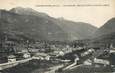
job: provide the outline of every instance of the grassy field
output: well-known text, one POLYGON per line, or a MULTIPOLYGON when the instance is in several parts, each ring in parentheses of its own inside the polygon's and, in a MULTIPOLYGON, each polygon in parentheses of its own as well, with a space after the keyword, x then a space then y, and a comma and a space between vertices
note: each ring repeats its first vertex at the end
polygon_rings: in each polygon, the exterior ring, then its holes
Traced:
POLYGON ((38 60, 40 61, 36 60, 32 60, 28 62, 23 64, 20 64, 14 67, 7 69, 6 69, 0 72, 3 73, 45 73, 43 72, 48 71, 49 67, 51 67, 55 66, 59 64, 58 62, 56 63, 57 62, 47 61, 42 61, 38 60))

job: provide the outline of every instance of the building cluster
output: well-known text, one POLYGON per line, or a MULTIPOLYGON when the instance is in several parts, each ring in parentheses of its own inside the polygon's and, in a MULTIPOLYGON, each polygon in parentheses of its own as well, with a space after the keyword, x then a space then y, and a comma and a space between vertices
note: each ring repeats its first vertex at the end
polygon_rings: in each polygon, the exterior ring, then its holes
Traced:
MULTIPOLYGON (((0 43, 0 63, 11 62, 13 62, 21 60, 30 58, 40 60, 55 60, 59 59, 57 60, 65 62, 69 62, 73 59, 70 58, 74 56, 72 65, 70 65, 66 68, 68 68, 72 66, 74 66, 80 63, 84 64, 84 65, 101 64, 105 66, 108 65, 110 65, 110 62, 109 61, 105 59, 99 58, 99 56, 104 54, 104 52, 112 52, 110 51, 112 50, 108 51, 108 49, 100 49, 102 48, 96 49, 91 47, 91 48, 88 47, 89 43, 89 40, 83 40, 85 41, 80 40, 71 42, 67 42, 51 41, 36 41, 32 42, 27 40, 22 42, 19 42, 6 40, 1 42, 0 43), (68 55, 70 55, 69 58, 71 59, 64 59, 58 57, 64 57, 68 55)), ((109 47, 112 48, 113 48, 113 46, 109 47)))

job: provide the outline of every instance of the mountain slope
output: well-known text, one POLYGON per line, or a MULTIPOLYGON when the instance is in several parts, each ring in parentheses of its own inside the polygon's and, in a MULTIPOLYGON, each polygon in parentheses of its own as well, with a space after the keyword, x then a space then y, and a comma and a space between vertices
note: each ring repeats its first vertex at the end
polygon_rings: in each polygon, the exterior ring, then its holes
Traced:
POLYGON ((100 36, 112 33, 113 32, 115 32, 115 18, 113 18, 108 21, 101 27, 95 32, 95 36, 100 36))
POLYGON ((66 33, 64 33, 62 29, 54 23, 52 21, 48 20, 45 19, 40 17, 34 16, 24 15, 20 15, 7 11, 2 10, 1 12, 0 10, 1 15, 0 18, 0 31, 3 32, 14 34, 14 35, 17 34, 23 35, 31 38, 39 40, 39 39, 42 40, 66 40, 68 39, 66 33))
POLYGON ((68 20, 64 20, 63 18, 63 20, 59 20, 59 22, 58 22, 60 27, 64 29, 63 30, 67 32, 68 33, 70 38, 72 39, 70 40, 74 40, 79 39, 77 40, 82 39, 90 38, 88 37, 92 35, 90 34, 93 34, 97 29, 97 28, 87 23, 79 22, 73 22, 68 20))
POLYGON ((93 41, 96 42, 101 42, 97 44, 100 44, 105 45, 107 47, 108 46, 109 48, 110 44, 114 44, 112 45, 115 46, 115 18, 113 18, 108 21, 101 27, 95 32, 93 41))

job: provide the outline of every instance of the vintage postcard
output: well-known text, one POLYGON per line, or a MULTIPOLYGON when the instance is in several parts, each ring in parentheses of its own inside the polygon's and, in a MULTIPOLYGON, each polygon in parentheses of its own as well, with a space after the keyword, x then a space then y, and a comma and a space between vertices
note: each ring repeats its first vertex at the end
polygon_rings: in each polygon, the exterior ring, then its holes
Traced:
POLYGON ((0 0, 0 73, 115 73, 115 0, 0 0))

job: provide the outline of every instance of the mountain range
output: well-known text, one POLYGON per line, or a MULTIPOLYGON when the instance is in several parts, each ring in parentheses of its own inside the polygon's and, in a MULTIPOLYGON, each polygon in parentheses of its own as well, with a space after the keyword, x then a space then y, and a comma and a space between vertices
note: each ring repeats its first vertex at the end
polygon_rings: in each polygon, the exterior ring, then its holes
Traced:
POLYGON ((12 9, 8 11, 9 10, 0 10, 0 34, 5 34, 9 35, 13 37, 17 37, 21 38, 25 37, 36 40, 54 40, 61 41, 74 40, 85 39, 95 32, 97 29, 97 28, 87 23, 79 22, 75 22, 68 20, 60 18, 54 18, 44 13, 39 12, 34 10, 30 8, 29 8, 15 7, 17 8, 12 8, 12 9))

